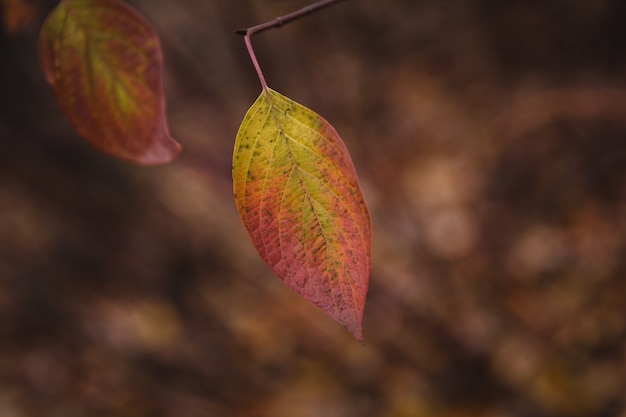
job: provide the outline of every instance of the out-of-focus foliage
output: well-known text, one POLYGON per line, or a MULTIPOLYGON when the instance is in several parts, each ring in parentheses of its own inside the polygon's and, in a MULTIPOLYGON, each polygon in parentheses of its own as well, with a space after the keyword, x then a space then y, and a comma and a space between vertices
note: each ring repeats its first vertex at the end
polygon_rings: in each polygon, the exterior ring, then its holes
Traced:
POLYGON ((304 5, 294 1, 139 1, 130 2, 151 20, 163 41, 170 122, 176 136, 185 138, 185 152, 170 165, 144 170, 112 160, 80 142, 63 119, 37 63, 37 32, 0 36, 0 414, 8 416, 350 416, 517 417, 626 415, 626 52, 626 3, 616 0, 580 1, 349 1, 254 39, 268 83, 331 120, 351 152, 372 217, 374 233, 371 285, 364 317, 365 346, 358 345, 340 326, 279 283, 252 249, 232 202, 231 163, 232 142, 243 114, 258 92, 258 83, 240 38, 231 31, 272 18, 304 5))
POLYGON ((103 152, 139 164, 156 164, 168 162, 180 152, 180 145, 170 136, 165 113, 165 101, 162 77, 163 60, 159 40, 151 26, 137 11, 121 0, 64 0, 48 16, 41 29, 39 47, 42 67, 48 82, 52 87, 63 113, 78 133, 103 152))
POLYGON ((283 282, 346 327, 359 341, 363 341, 362 321, 370 274, 371 231, 370 218, 349 153, 336 130, 318 114, 269 88, 265 88, 248 111, 237 134, 233 159, 233 179, 236 204, 243 222, 260 256, 283 282))

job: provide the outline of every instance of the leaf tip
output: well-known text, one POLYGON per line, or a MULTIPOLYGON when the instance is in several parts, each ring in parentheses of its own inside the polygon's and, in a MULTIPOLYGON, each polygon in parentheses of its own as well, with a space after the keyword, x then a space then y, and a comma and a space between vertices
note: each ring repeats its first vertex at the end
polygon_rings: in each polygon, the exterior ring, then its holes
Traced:
POLYGON ((348 330, 359 343, 363 344, 364 340, 362 328, 362 310, 357 318, 352 315, 349 317, 338 317, 334 316, 334 318, 348 330))
POLYGON ((182 145, 170 136, 166 136, 163 140, 157 141, 147 150, 143 154, 131 159, 132 161, 142 165, 155 165, 167 163, 173 160, 182 150, 182 145))

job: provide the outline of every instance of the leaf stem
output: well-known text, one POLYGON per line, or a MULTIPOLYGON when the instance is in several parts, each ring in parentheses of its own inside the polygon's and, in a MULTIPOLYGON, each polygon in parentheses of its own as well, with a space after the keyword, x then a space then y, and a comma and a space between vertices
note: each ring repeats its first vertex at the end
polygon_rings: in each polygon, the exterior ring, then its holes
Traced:
POLYGON ((264 92, 268 92, 268 87, 265 79, 253 49, 250 38, 251 34, 250 33, 246 33, 244 38, 245 44, 257 74, 262 86, 264 92))
POLYGON ((244 36, 245 44, 262 86, 263 90, 267 93, 268 87, 255 54, 251 42, 251 35, 265 31, 272 28, 278 28, 290 22, 334 4, 338 3, 345 0, 321 0, 295 11, 279 17, 267 22, 244 29, 238 30, 234 32, 244 36))
POLYGON ((235 31, 235 33, 246 36, 252 36, 253 34, 262 32, 272 28, 278 28, 292 21, 332 5, 345 0, 321 0, 295 11, 279 17, 267 22, 247 28, 235 31))

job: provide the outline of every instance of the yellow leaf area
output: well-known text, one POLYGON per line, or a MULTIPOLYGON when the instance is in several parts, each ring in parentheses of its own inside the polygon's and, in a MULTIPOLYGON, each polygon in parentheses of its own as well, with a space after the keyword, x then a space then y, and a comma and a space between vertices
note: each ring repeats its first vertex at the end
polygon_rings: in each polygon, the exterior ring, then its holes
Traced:
POLYGON ((233 159, 234 191, 239 212, 254 245, 262 258, 283 282, 346 327, 358 340, 362 340, 362 319, 370 272, 371 229, 369 215, 350 156, 341 138, 329 123, 311 110, 268 88, 262 93, 247 113, 237 135, 233 159))
POLYGON ((65 0, 58 5, 46 19, 40 34, 40 55, 44 72, 66 117, 78 133, 103 152, 135 163, 152 164, 167 162, 177 155, 181 146, 170 137, 165 114, 165 101, 162 80, 162 56, 158 38, 148 22, 136 11, 120 0, 65 0))

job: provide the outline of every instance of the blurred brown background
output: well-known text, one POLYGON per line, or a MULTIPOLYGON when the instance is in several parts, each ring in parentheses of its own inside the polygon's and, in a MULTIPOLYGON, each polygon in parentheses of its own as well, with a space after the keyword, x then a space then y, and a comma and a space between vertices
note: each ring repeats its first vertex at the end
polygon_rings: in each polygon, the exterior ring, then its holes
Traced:
POLYGON ((100 154, 76 136, 63 119, 37 63, 37 31, 54 1, 40 0, 30 27, 0 34, 0 417, 205 416, 339 417, 343 416, 504 417, 582 416, 626 417, 626 3, 621 0, 447 0, 352 0, 254 38, 257 53, 270 86, 322 114, 339 130, 352 154, 371 211, 374 230, 373 268, 364 324, 366 346, 359 345, 347 331, 283 286, 259 259, 242 227, 232 197, 230 173, 232 145, 239 123, 261 89, 240 37, 232 32, 305 6, 305 0, 131 0, 163 37, 170 128, 185 150, 172 164, 150 168, 135 167, 100 154))

